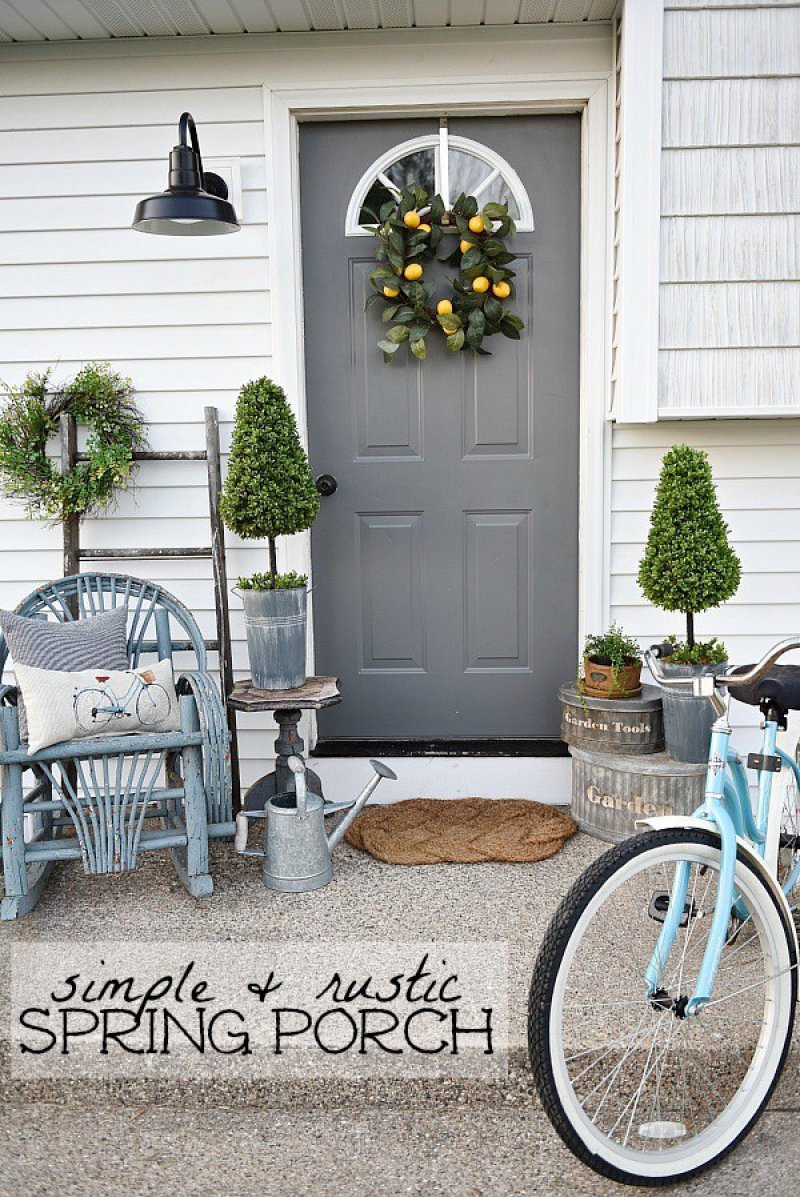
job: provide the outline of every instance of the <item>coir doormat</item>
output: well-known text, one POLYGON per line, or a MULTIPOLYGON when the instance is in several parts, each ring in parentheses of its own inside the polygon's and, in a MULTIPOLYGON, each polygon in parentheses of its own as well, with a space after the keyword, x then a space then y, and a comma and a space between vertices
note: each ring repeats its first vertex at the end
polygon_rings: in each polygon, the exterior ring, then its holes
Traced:
POLYGON ((346 842, 386 863, 404 865, 445 863, 514 862, 535 862, 554 855, 578 829, 571 817, 549 805, 527 800, 501 800, 477 798, 446 800, 418 798, 387 805, 372 807, 358 817, 345 836, 346 842))

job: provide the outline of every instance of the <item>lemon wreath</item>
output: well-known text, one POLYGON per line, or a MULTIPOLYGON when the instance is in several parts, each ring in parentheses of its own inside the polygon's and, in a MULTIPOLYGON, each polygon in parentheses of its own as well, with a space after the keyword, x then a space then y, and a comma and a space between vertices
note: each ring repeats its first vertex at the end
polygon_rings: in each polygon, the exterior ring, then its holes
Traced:
POLYGON ((417 183, 403 188, 398 199, 386 202, 374 216, 377 224, 369 227, 378 241, 375 256, 379 264, 369 275, 373 291, 366 304, 383 303, 382 320, 389 326, 384 338, 377 342, 386 362, 391 362, 403 343, 408 342, 412 353, 421 360, 426 356, 425 338, 433 331, 443 334, 448 350, 455 353, 468 349, 482 355, 490 355, 483 345, 486 338, 499 333, 517 341, 525 323, 506 307, 506 301, 514 298, 514 271, 508 267, 519 256, 509 252, 505 241, 517 231, 506 204, 492 202, 479 209, 475 196, 461 194, 448 212, 440 195, 429 196, 417 183), (433 259, 447 232, 458 234, 458 244, 438 260, 459 269, 449 295, 435 302, 436 284, 423 281, 426 263, 433 259))
POLYGON ((50 385, 50 371, 28 375, 21 387, 6 387, 6 402, 0 413, 0 485, 9 499, 24 503, 28 517, 63 519, 67 514, 85 515, 108 505, 117 490, 126 488, 134 469, 134 452, 146 446, 142 415, 134 403, 132 382, 113 371, 108 363, 89 363, 64 387, 55 391, 50 385), (78 424, 89 427, 85 458, 63 475, 53 459, 47 455, 47 443, 58 434, 61 413, 71 413, 78 424))

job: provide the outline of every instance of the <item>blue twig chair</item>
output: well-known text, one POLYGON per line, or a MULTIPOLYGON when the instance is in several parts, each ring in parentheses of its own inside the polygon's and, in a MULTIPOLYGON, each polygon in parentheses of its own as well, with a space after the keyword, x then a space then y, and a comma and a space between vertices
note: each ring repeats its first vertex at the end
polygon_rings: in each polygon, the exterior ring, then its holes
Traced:
POLYGON ((208 838, 233 835, 230 739, 218 686, 206 670, 206 646, 194 617, 176 598, 157 585, 121 574, 84 573, 52 582, 34 591, 16 608, 20 615, 62 621, 88 617, 125 603, 129 610, 128 652, 131 668, 149 653, 172 660, 173 652, 190 652, 196 666, 175 679, 180 701, 181 731, 101 737, 63 742, 30 756, 20 741, 16 686, 1 684, 9 650, 0 634, 0 817, 5 895, 0 902, 0 918, 7 920, 27 914, 38 901, 54 861, 81 859, 85 873, 118 873, 135 868, 141 852, 169 849, 179 877, 193 897, 209 896, 214 888, 208 869, 208 838), (26 795, 22 775, 32 769, 34 783, 26 795))

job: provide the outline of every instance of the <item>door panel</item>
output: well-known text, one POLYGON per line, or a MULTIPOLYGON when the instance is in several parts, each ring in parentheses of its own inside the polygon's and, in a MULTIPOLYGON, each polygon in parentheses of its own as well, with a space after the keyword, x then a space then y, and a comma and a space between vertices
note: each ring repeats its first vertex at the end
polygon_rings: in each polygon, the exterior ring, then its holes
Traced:
POLYGON ((361 670, 382 672, 411 671, 424 672, 425 638, 423 580, 423 515, 419 513, 359 514, 357 575, 360 579, 361 670))
MULTIPOLYGON (((353 187, 371 162, 392 146, 436 127, 431 120, 318 123, 301 126, 300 155, 309 452, 315 472, 334 474, 339 488, 323 504, 312 533, 316 671, 341 677, 343 703, 320 714, 320 735, 328 739, 483 739, 558 736, 557 685, 572 672, 577 656, 579 254, 580 226, 580 119, 568 116, 451 119, 450 131, 491 146, 519 173, 531 197, 537 229, 514 238, 517 293, 512 306, 527 323, 520 342, 497 337, 486 343, 493 356, 453 355, 431 334, 424 364, 403 350, 386 366, 376 344, 383 331, 379 310, 365 311, 373 241, 344 235, 344 217, 353 187)), ((431 264, 425 274, 447 284, 446 268, 431 264)))
POLYGON ((353 370, 352 417, 355 434, 355 460, 392 457, 405 459, 421 457, 423 364, 415 358, 395 363, 391 370, 385 370, 382 356, 375 346, 375 313, 365 311, 366 299, 371 292, 368 277, 375 264, 374 258, 351 261, 350 318, 353 370))
POLYGON ((465 520, 465 538, 466 670, 528 670, 530 666, 530 550, 531 511, 516 512, 467 512, 465 520))

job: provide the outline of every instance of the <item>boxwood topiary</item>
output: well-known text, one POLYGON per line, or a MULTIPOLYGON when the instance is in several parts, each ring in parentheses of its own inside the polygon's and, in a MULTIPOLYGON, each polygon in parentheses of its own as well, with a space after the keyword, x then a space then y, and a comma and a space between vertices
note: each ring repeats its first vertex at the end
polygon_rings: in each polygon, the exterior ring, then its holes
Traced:
MULTIPOLYGON (((238 399, 228 472, 220 505, 223 520, 232 531, 244 539, 267 539, 269 546, 269 574, 254 574, 251 579, 240 579, 239 585, 248 589, 285 589, 288 575, 282 578, 277 572, 276 537, 309 529, 319 509, 319 498, 306 454, 299 437, 295 418, 282 388, 264 376, 243 385, 238 399)), ((303 584, 298 575, 295 585, 303 584)))
POLYGON ((686 618, 686 640, 690 649, 694 644, 694 614, 717 606, 734 595, 740 582, 741 567, 739 559, 727 540, 729 530, 718 505, 716 490, 707 454, 701 450, 683 444, 673 446, 664 457, 651 517, 650 529, 644 555, 640 563, 638 580, 645 597, 665 610, 683 612, 686 618))

